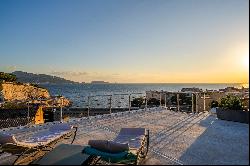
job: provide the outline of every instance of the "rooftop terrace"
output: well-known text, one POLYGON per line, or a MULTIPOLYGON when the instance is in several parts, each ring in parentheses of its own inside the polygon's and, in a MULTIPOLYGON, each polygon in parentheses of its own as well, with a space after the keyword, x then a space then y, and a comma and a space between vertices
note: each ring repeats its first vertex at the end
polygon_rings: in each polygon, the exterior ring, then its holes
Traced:
MULTIPOLYGON (((69 123, 79 126, 76 139, 74 143, 82 145, 87 143, 89 139, 113 139, 122 127, 143 127, 150 130, 150 147, 148 155, 143 164, 151 165, 155 164, 164 165, 172 164, 176 165, 203 164, 230 164, 234 165, 245 164, 249 164, 249 125, 235 122, 224 121, 217 119, 215 115, 212 115, 208 112, 196 114, 190 114, 166 110, 165 108, 151 108, 146 111, 144 110, 140 110, 122 113, 100 115, 88 118, 80 118, 70 119, 69 123)), ((49 123, 39 127, 32 127, 9 130, 10 133, 16 133, 16 135, 19 139, 23 139, 44 126, 52 125, 54 123, 49 123)), ((12 160, 10 156, 9 163, 12 160)))

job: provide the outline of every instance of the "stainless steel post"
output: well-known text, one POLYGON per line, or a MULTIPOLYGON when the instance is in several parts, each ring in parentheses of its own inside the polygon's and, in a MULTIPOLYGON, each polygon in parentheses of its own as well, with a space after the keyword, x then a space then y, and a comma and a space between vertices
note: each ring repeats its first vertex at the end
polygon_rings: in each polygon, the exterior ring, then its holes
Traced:
POLYGON ((165 109, 166 107, 166 96, 167 96, 165 92, 165 109))
POLYGON ((129 112, 131 109, 131 94, 129 94, 129 112))
POLYGON ((206 95, 204 91, 203 102, 204 100, 203 104, 204 108, 203 106, 203 111, 207 110, 206 109, 206 104, 205 99, 206 101, 206 95))
POLYGON ((110 97, 110 111, 109 109, 111 115, 112 111, 112 109, 111 111, 112 107, 112 94, 110 97))
POLYGON ((62 109, 63 105, 63 98, 61 98, 61 106, 60 111, 61 123, 63 121, 62 117, 62 113, 63 109, 62 111, 63 107, 62 109))
POLYGON ((177 111, 181 110, 179 108, 179 93, 177 93, 177 111))
POLYGON ((192 113, 194 113, 194 94, 192 92, 191 96, 192 94, 192 113))
POLYGON ((199 113, 198 102, 198 94, 196 92, 196 113, 199 113))
POLYGON ((161 91, 160 94, 160 108, 161 106, 161 97, 162 99, 161 95, 161 91))
POLYGON ((89 115, 87 115, 89 118, 90 110, 90 96, 88 96, 88 110, 87 114, 89 115))

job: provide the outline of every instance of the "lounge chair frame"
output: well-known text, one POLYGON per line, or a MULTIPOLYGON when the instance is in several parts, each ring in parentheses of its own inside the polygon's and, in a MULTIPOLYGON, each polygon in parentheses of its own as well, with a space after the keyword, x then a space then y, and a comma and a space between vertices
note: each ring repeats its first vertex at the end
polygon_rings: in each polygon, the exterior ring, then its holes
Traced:
MULTIPOLYGON (((142 142, 141 147, 137 150, 136 155, 136 160, 131 161, 126 163, 122 162, 117 162, 112 164, 117 164, 122 165, 120 164, 131 165, 140 165, 146 157, 149 149, 149 130, 147 130, 147 132, 142 142)), ((100 156, 90 155, 90 156, 87 163, 86 161, 87 166, 88 165, 101 165, 108 164, 112 163, 112 162, 105 160, 100 156)))
POLYGON ((28 146, 24 146, 20 144, 11 143, 7 143, 0 145, 0 149, 4 152, 10 153, 16 156, 18 156, 17 157, 13 163, 13 165, 17 165, 22 164, 22 165, 31 163, 33 161, 42 156, 47 152, 51 151, 55 146, 56 144, 64 139, 70 139, 73 135, 73 138, 71 142, 72 145, 74 141, 77 133, 77 127, 75 126, 74 125, 70 132, 66 133, 62 135, 58 138, 52 141, 47 144, 43 145, 31 146, 33 147, 28 146))

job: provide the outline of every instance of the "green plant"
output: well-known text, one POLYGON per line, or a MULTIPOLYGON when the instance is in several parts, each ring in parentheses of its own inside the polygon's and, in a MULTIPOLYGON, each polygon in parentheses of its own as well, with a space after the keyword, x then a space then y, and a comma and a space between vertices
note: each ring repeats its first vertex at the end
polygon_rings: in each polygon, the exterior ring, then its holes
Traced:
POLYGON ((2 104, 1 108, 8 109, 23 109, 27 107, 26 103, 24 102, 18 102, 20 103, 16 102, 4 102, 6 103, 2 104))
POLYGON ((219 104, 219 107, 226 109, 235 110, 243 110, 243 104, 240 98, 236 96, 228 95, 226 97, 222 98, 219 104))
POLYGON ((155 98, 151 98, 147 101, 147 105, 150 105, 148 106, 152 105, 159 106, 160 104, 160 100, 159 100, 155 98))
POLYGON ((39 84, 30 83, 31 86, 38 88, 45 89, 45 88, 38 85, 39 84))
POLYGON ((21 82, 15 82, 14 85, 25 85, 21 82))
POLYGON ((144 102, 144 101, 143 97, 138 97, 140 98, 136 98, 132 100, 131 105, 133 107, 141 107, 142 104, 143 106, 144 102))
MULTIPOLYGON (((191 99, 187 94, 181 93, 179 95, 179 104, 182 105, 186 105, 184 104, 188 105, 191 105, 192 104, 192 100, 191 99)), ((177 103, 177 96, 175 93, 175 95, 170 98, 172 99, 170 99, 172 103, 177 103)))
POLYGON ((16 76, 13 74, 6 73, 2 72, 0 72, 0 80, 3 80, 8 82, 12 82, 16 81, 16 76))

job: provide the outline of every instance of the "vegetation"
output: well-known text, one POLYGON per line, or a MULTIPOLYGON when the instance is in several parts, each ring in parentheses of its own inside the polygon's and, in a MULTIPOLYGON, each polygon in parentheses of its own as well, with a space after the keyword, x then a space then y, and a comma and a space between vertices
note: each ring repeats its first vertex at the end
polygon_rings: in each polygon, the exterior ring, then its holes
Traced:
MULTIPOLYGON (((180 92, 179 97, 180 101, 179 102, 180 105, 191 105, 192 103, 191 97, 188 97, 187 94, 181 93, 180 92)), ((171 97, 171 102, 173 103, 177 103, 177 95, 175 95, 171 97)))
POLYGON ((16 81, 16 76, 13 74, 6 73, 2 72, 0 72, 0 81, 12 82, 16 81))
POLYGON ((131 105, 133 107, 142 107, 140 106, 144 105, 144 101, 143 97, 138 97, 140 98, 136 98, 132 100, 131 105))
POLYGON ((155 98, 151 98, 147 101, 147 105, 152 106, 159 106, 160 104, 160 100, 159 100, 155 98))
MULTIPOLYGON (((145 99, 142 97, 138 97, 140 98, 136 98, 131 101, 131 106, 134 107, 140 107, 145 105, 145 99)), ((159 100, 155 98, 151 98, 147 101, 147 105, 150 106, 159 106, 160 104, 160 100, 159 100)), ((164 101, 165 100, 162 100, 162 104, 164 101)))
POLYGON ((14 102, 4 102, 1 106, 0 108, 7 109, 23 109, 27 108, 27 104, 24 102, 18 102, 20 103, 14 102))
POLYGON ((243 104, 240 98, 236 96, 230 95, 225 96, 227 97, 222 98, 219 104, 219 107, 226 109, 235 110, 243 110, 244 106, 243 108, 243 104))
MULTIPOLYGON (((18 82, 17 79, 17 78, 15 74, 0 72, 0 91, 2 90, 2 86, 1 84, 3 81, 8 82, 12 82, 16 85, 21 85, 25 84, 22 82, 18 82)), ((34 83, 30 83, 31 86, 39 88, 45 89, 45 88, 38 85, 34 83)))
POLYGON ((29 84, 34 87, 41 88, 41 89, 45 89, 45 88, 33 83, 29 84))
POLYGON ((37 74, 29 73, 21 71, 16 71, 12 73, 15 74, 17 78, 17 82, 18 81, 25 83, 32 83, 36 84, 41 83, 49 83, 62 84, 66 83, 75 84, 76 82, 68 80, 67 80, 63 78, 58 77, 44 74, 37 74))

